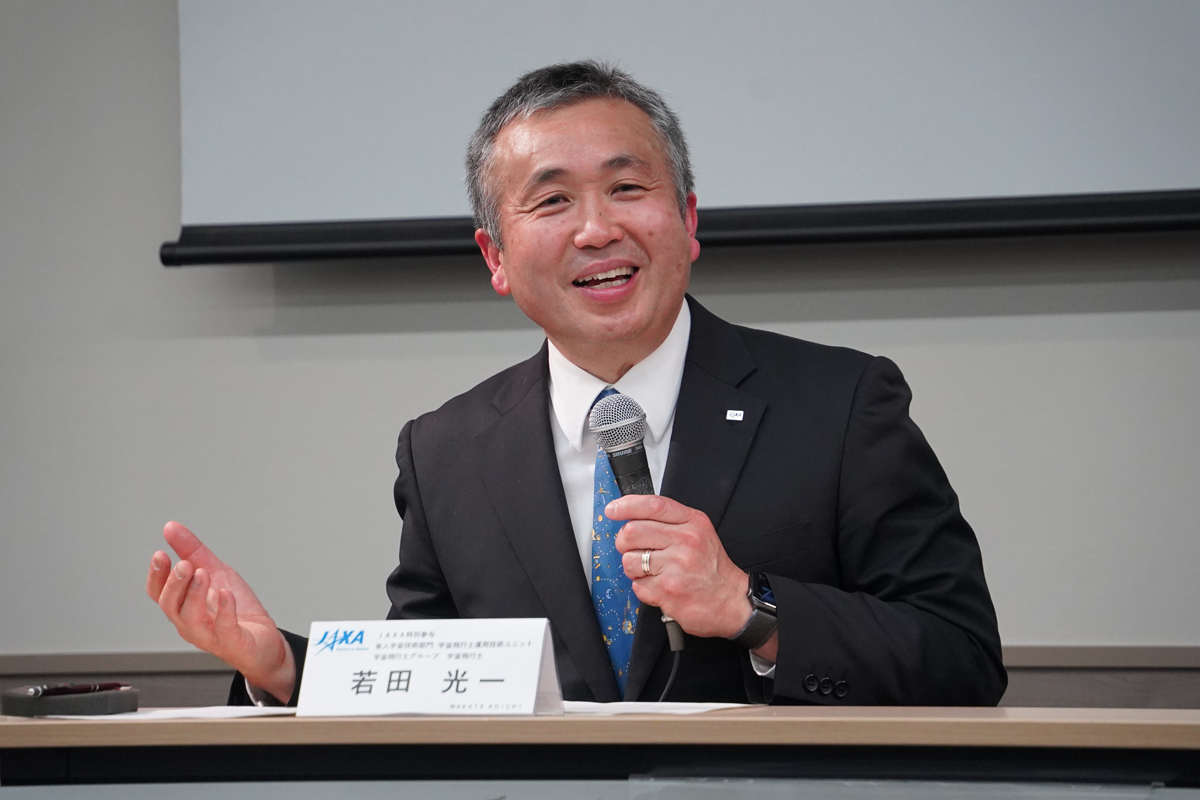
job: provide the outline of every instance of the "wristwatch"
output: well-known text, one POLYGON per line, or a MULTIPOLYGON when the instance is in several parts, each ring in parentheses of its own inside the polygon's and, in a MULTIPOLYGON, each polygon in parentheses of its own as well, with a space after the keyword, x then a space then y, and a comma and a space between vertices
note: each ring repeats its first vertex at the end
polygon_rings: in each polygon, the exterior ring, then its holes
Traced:
POLYGON ((730 639, 740 646, 752 650, 765 644, 775 632, 777 628, 777 611, 774 597, 766 575, 762 573, 751 573, 747 595, 752 607, 752 614, 742 631, 730 639))

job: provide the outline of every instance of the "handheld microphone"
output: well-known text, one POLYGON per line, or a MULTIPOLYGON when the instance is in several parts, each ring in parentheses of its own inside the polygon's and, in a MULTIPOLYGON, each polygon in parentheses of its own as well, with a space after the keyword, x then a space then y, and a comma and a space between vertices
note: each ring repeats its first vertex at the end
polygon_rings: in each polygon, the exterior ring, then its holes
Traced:
MULTIPOLYGON (((645 413, 638 403, 627 395, 616 393, 602 398, 593 406, 589 419, 589 427, 598 444, 606 453, 617 485, 622 495, 651 495, 655 492, 643 442, 646 428, 645 413)), ((679 667, 680 653, 684 648, 683 630, 675 620, 664 614, 662 618, 667 631, 670 649, 674 655, 672 669, 659 703, 664 700, 672 687, 679 667)))
POLYGON ((601 448, 606 452, 614 477, 622 495, 651 495, 655 493, 643 442, 646 428, 646 418, 643 410, 637 402, 628 396, 618 393, 602 398, 593 406, 589 419, 589 428, 601 448))

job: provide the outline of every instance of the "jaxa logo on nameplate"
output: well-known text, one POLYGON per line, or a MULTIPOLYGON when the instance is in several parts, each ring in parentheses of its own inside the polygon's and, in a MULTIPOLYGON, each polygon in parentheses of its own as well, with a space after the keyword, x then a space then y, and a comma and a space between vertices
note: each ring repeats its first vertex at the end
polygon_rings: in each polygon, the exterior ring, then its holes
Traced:
POLYGON ((350 716, 415 714, 458 715, 506 715, 563 714, 563 708, 548 619, 449 619, 333 622, 313 622, 297 708, 297 716, 350 716))
POLYGON ((333 628, 324 630, 321 634, 321 638, 317 642, 317 652, 354 650, 363 651, 369 650, 364 643, 365 630, 361 630, 333 628))

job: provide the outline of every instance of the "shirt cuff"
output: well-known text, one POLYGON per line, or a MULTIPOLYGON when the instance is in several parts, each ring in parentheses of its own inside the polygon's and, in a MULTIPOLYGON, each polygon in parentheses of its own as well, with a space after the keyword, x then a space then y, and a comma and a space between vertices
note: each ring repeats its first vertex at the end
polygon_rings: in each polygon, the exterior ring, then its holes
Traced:
POLYGON ((248 695, 256 707, 282 707, 284 704, 280 702, 272 695, 264 690, 254 686, 245 678, 243 678, 246 690, 248 695))
POLYGON ((756 655, 753 651, 748 651, 750 662, 756 674, 760 677, 774 679, 776 665, 775 662, 769 661, 756 655))

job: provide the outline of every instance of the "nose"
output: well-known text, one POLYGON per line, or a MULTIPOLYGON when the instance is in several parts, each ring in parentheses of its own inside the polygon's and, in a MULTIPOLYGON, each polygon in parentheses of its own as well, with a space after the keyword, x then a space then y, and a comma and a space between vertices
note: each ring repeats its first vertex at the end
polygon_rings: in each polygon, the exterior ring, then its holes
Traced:
POLYGON ((577 248, 601 248, 624 237, 624 231, 620 224, 616 222, 602 200, 591 200, 583 203, 580 224, 574 238, 574 243, 577 248))

